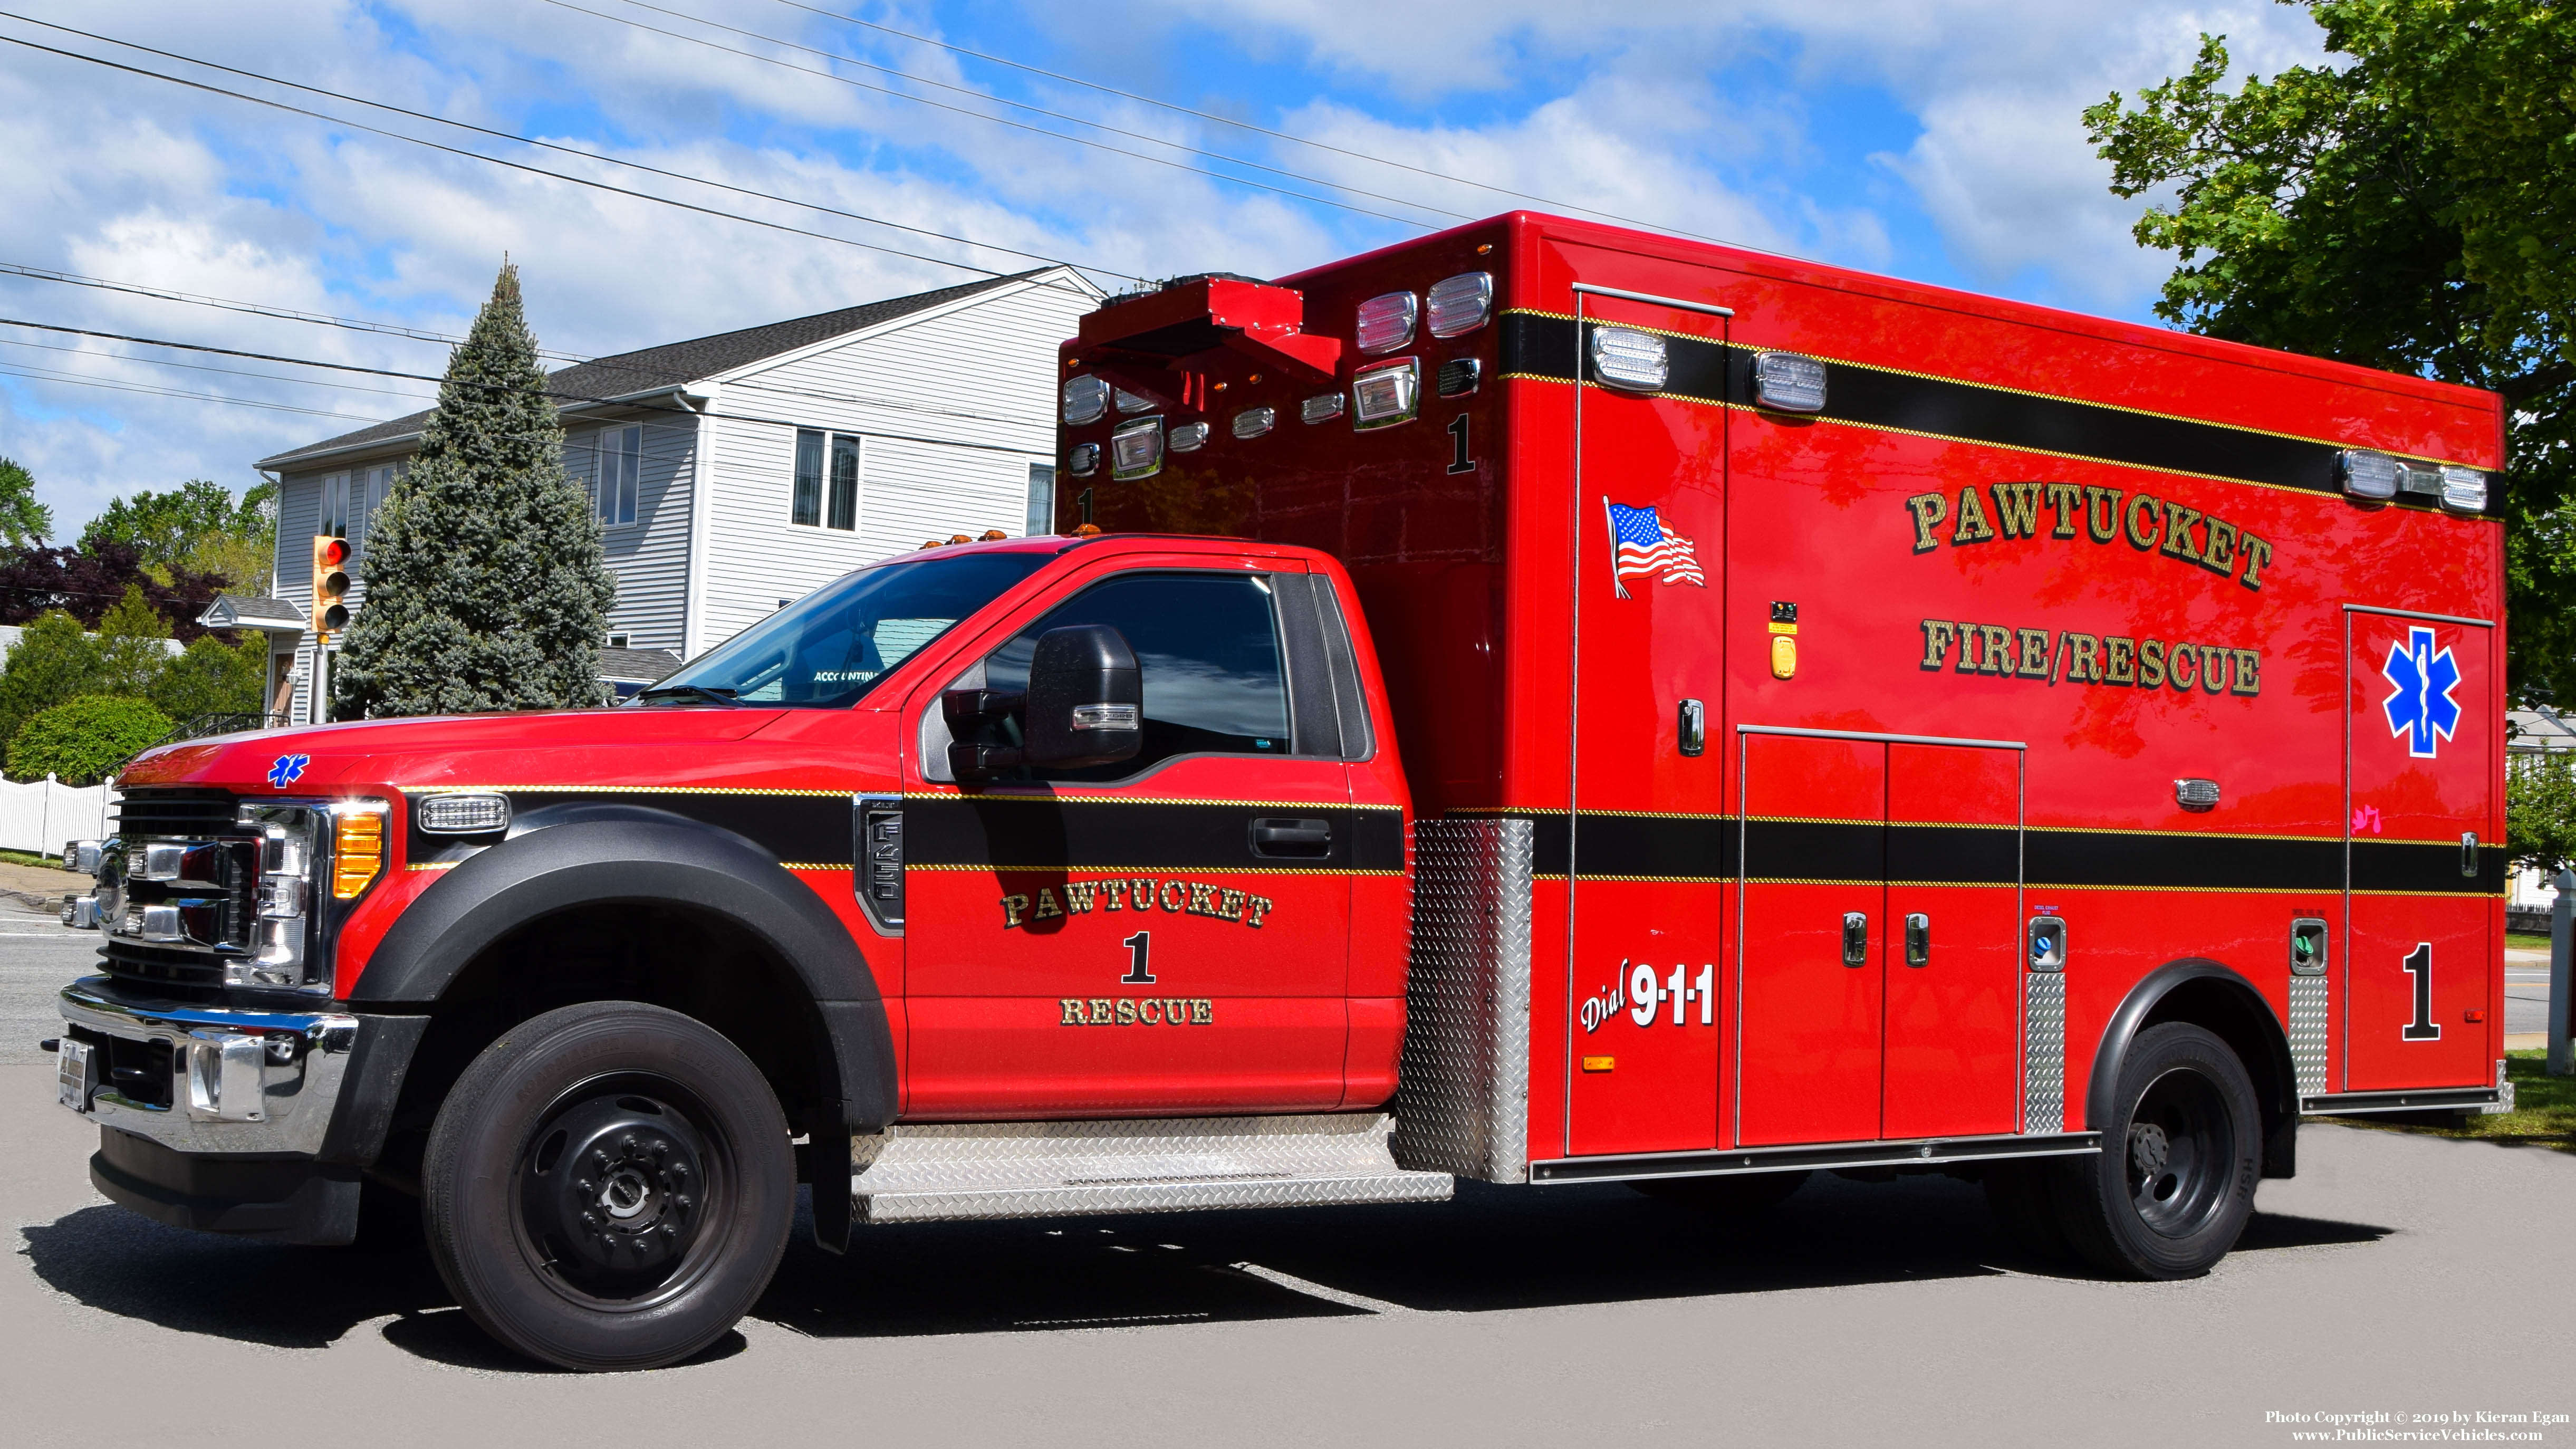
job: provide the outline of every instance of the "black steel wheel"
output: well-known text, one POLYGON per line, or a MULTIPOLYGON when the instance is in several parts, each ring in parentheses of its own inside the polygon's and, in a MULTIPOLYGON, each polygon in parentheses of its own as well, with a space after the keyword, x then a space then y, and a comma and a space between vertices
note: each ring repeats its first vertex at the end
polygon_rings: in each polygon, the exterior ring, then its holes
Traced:
POLYGON ((2101 1268, 2125 1275, 2166 1280, 2204 1274, 2233 1247, 2250 1217, 2261 1168, 2261 1118, 2254 1090, 2242 1064, 2219 1037, 2188 1023, 2164 1023, 2138 1034, 2124 1058, 2099 1157, 2078 1162, 2064 1182, 2060 1219, 2070 1244, 2101 1268))
POLYGON ((760 1071, 722 1035, 688 1016, 636 1002, 605 1002, 563 1008, 517 1027, 478 1056, 446 1100, 431 1131, 423 1169, 423 1220, 433 1261, 470 1316, 494 1338, 526 1355, 573 1370, 641 1369, 678 1362, 706 1348, 734 1325, 766 1286, 783 1250, 793 1210, 794 1168, 786 1121, 760 1071))

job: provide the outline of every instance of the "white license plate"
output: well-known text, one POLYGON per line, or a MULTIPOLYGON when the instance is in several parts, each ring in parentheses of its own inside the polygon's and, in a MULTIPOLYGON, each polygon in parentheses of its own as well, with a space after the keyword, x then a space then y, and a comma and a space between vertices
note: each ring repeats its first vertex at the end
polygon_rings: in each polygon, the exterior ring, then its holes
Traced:
POLYGON ((92 1085, 92 1044, 64 1036, 58 1043, 58 1102, 72 1111, 85 1113, 89 1110, 92 1085))

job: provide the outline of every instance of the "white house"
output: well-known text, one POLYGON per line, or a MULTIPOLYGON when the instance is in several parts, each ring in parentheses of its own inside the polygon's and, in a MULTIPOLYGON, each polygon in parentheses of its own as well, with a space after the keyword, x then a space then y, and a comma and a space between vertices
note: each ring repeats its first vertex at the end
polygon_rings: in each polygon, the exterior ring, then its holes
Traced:
MULTIPOLYGON (((617 585, 602 674, 628 692, 853 567, 954 534, 1044 528, 1052 507, 1056 348, 1103 295, 1071 269, 1059 266, 583 362, 550 374, 566 431, 565 467, 594 499, 617 585)), ((270 699, 296 722, 316 720, 314 635, 297 627, 311 601, 311 539, 323 534, 350 540, 353 607, 363 610, 365 545, 370 518, 416 447, 427 411, 282 453, 257 464, 281 482, 275 598, 294 606, 295 619, 240 620, 271 631, 270 699)), ((275 614, 275 604, 261 600, 244 614, 275 614)))

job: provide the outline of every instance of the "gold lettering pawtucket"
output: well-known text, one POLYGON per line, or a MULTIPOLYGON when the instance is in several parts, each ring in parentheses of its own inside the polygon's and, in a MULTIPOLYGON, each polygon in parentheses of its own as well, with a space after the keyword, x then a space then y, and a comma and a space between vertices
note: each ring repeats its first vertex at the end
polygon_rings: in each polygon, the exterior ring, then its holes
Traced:
POLYGON ((1951 522, 1949 541, 1954 547, 1997 540, 2089 540, 2097 546, 2123 540, 2142 553, 2171 558, 2235 580, 2247 589, 2259 591, 2275 550, 2268 541, 2227 520, 2184 503, 2141 492, 2063 482, 2002 482, 1959 489, 1955 509, 1944 492, 1924 492, 1904 498, 1912 552, 1920 556, 1940 546, 1939 526, 1951 522))
POLYGON ((1258 930, 1275 904, 1271 899, 1234 888, 1182 879, 1115 878, 1070 882, 1036 888, 1034 895, 1015 893, 999 898, 1006 930, 1042 920, 1121 910, 1130 900, 1135 910, 1161 910, 1238 923, 1258 930))

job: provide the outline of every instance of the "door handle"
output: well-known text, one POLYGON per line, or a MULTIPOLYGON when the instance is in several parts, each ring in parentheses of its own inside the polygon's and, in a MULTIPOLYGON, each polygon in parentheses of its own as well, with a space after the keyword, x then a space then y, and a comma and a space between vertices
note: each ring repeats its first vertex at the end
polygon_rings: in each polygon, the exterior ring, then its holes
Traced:
POLYGON ((1865 913, 1851 912, 1843 915, 1842 950, 1843 964, 1852 967, 1866 965, 1868 953, 1868 919, 1865 913))
POLYGON ((1905 964, 1910 967, 1921 967, 1928 964, 1930 952, 1930 936, 1928 915, 1921 913, 1910 913, 1904 917, 1905 951, 1905 964))
POLYGON ((1258 857, 1317 859, 1329 857, 1331 850, 1331 829, 1329 821, 1318 819, 1262 818, 1253 820, 1250 829, 1251 852, 1258 857))

